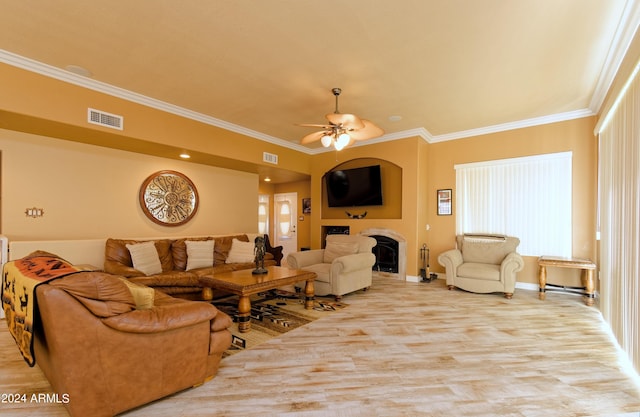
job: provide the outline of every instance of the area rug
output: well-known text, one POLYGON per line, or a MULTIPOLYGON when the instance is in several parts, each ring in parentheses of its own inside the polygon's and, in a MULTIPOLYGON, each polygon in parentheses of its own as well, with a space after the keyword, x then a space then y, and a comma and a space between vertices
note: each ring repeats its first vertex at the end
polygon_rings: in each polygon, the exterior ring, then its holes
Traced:
POLYGON ((233 318, 234 322, 230 329, 232 336, 232 346, 224 353, 223 358, 254 347, 284 333, 302 326, 322 317, 326 316, 332 312, 345 308, 347 304, 336 302, 333 297, 315 297, 314 307, 311 311, 304 308, 304 295, 277 290, 257 294, 251 297, 251 331, 242 334, 238 329, 237 320, 237 312, 238 296, 230 296, 212 301, 213 305, 233 318))

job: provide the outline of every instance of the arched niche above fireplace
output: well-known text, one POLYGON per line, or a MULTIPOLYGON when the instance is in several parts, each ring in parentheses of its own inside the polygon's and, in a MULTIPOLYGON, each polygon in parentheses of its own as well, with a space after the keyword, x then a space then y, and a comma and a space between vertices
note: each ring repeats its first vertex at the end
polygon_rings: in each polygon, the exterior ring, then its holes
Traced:
POLYGON ((328 172, 345 169, 357 168, 375 165, 380 165, 383 204, 378 206, 342 207, 328 207, 326 185, 323 177, 322 186, 322 219, 345 219, 349 218, 348 213, 356 217, 366 214, 363 218, 370 219, 400 219, 402 215, 402 168, 394 163, 378 158, 356 158, 339 164, 330 169, 328 172))

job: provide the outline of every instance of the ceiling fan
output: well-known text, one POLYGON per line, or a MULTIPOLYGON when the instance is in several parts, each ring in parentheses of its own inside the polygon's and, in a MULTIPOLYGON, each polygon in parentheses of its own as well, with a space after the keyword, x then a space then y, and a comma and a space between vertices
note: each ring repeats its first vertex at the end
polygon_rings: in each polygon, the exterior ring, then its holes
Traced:
POLYGON ((385 133, 381 128, 369 121, 358 117, 352 114, 344 114, 339 112, 338 107, 338 98, 341 92, 341 88, 333 88, 332 92, 335 97, 335 111, 325 116, 330 124, 299 124, 299 126, 310 127, 318 127, 323 129, 323 130, 309 134, 301 139, 301 144, 308 144, 320 140, 324 147, 334 146, 337 151, 341 150, 348 145, 356 141, 370 139, 380 136, 385 133))

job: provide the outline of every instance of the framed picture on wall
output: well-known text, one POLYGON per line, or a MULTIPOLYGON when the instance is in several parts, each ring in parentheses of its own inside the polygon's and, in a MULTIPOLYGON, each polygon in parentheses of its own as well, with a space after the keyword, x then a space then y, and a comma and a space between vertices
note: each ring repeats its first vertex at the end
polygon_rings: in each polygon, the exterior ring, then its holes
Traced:
POLYGON ((438 189, 437 192, 437 215, 452 215, 452 189, 438 189))
POLYGON ((302 200, 303 214, 311 214, 311 198, 303 198, 302 200))

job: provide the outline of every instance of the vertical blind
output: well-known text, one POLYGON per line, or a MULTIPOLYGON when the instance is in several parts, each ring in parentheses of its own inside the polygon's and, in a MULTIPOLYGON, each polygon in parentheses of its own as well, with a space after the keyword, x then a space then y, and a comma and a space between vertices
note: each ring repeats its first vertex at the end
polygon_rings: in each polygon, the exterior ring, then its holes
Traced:
POLYGON ((599 192, 600 270, 600 288, 601 310, 604 318, 609 324, 615 337, 622 348, 628 355, 636 371, 640 373, 640 270, 640 120, 640 82, 637 77, 630 83, 625 94, 608 116, 608 123, 602 129, 599 135, 599 169, 598 174, 599 192))
POLYGON ((531 256, 549 255, 560 256, 571 256, 571 226, 572 152, 564 152, 533 156, 455 165, 456 175, 456 226, 457 234, 468 233, 487 233, 504 234, 518 237, 521 242, 518 250, 521 254, 531 256))

